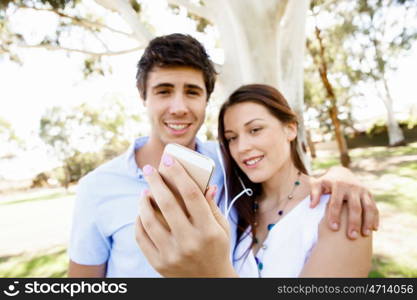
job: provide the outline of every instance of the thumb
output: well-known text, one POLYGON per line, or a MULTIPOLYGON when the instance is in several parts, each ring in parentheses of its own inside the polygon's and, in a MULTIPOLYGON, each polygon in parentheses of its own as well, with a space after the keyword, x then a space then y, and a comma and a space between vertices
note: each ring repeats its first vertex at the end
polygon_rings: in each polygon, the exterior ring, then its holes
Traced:
POLYGON ((214 217, 217 222, 226 232, 229 236, 229 224, 228 222, 219 209, 215 200, 216 194, 218 190, 217 186, 210 186, 208 190, 206 192, 205 196, 209 205, 211 211, 214 217))

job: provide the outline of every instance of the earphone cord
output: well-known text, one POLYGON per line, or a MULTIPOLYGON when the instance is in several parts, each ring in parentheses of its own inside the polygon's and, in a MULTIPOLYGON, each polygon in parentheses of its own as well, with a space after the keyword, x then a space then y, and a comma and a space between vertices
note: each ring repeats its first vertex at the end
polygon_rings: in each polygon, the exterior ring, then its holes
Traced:
MULTIPOLYGON (((238 195, 235 196, 231 202, 229 207, 227 209, 225 213, 226 217, 227 218, 233 205, 242 195, 246 193, 248 196, 252 196, 253 194, 253 190, 249 188, 245 188, 245 189, 241 191, 238 195)), ((239 178, 244 188, 244 185, 240 178, 239 176, 239 178)))
POLYGON ((216 149, 220 164, 222 169, 225 193, 224 213, 226 218, 228 218, 228 216, 234 204, 242 195, 246 193, 249 197, 253 195, 253 190, 249 188, 246 188, 241 178, 238 175, 238 178, 243 188, 243 190, 237 195, 233 198, 229 206, 228 205, 228 192, 226 178, 226 174, 223 162, 223 158, 220 152, 220 144, 216 149))

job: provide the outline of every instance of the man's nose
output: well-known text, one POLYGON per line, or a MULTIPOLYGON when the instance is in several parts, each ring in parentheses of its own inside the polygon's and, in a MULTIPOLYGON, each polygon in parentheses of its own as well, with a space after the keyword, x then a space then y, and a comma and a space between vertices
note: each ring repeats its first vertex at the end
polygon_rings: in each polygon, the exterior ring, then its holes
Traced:
POLYGON ((177 93, 175 93, 175 94, 171 101, 170 106, 170 113, 176 115, 184 115, 188 112, 188 108, 186 104, 186 99, 185 99, 183 94, 179 92, 177 93))

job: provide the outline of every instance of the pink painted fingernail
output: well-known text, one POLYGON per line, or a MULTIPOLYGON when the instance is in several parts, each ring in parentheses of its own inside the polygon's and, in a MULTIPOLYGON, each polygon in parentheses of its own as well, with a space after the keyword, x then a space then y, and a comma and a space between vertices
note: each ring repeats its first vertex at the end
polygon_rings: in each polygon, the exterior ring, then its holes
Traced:
POLYGON ((153 173, 153 169, 152 166, 149 165, 145 165, 143 168, 143 172, 145 176, 149 176, 153 173))
POLYGON ((334 222, 331 224, 332 229, 334 230, 338 230, 339 226, 338 223, 334 222))
POLYGON ((351 232, 351 236, 354 240, 355 239, 358 237, 358 234, 356 230, 352 230, 351 232))
POLYGON ((142 192, 142 197, 144 197, 148 195, 149 194, 149 190, 148 189, 144 189, 142 192))
POLYGON ((214 187, 211 197, 212 195, 213 200, 214 199, 217 192, 217 186, 214 186, 214 187))
POLYGON ((169 155, 168 154, 164 154, 162 158, 162 161, 164 165, 168 167, 172 166, 174 162, 173 158, 169 155))

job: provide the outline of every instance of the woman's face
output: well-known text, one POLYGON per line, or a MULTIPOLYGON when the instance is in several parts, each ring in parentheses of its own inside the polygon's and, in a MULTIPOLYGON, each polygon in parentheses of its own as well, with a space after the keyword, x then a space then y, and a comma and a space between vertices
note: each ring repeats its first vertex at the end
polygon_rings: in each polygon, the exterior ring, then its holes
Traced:
POLYGON ((232 106, 227 109, 224 116, 224 120, 225 136, 228 143, 231 155, 241 169, 248 177, 252 182, 259 183, 267 181, 281 169, 291 159, 290 152, 290 142, 295 138, 297 133, 295 124, 284 124, 269 112, 263 105, 252 102, 244 102, 232 106))

